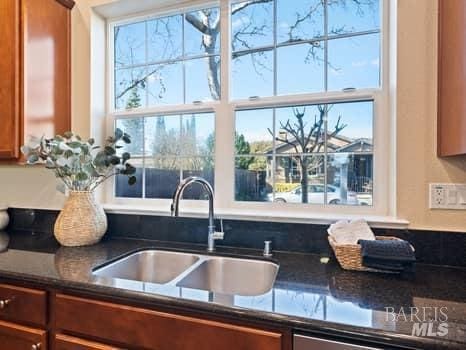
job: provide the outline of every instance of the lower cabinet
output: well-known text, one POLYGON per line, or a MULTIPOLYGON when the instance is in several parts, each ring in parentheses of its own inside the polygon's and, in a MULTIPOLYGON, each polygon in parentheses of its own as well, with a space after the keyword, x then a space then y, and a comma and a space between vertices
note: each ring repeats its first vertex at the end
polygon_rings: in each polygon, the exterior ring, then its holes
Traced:
POLYGON ((47 336, 46 331, 33 328, 31 328, 8 322, 0 321, 0 349, 17 350, 47 350, 47 336))
POLYGON ((60 334, 55 336, 55 350, 120 350, 123 348, 118 348, 113 346, 107 345, 86 340, 70 336, 60 334))
MULTIPOLYGON (((260 349, 275 350, 289 349, 291 345, 290 337, 279 331, 272 331, 251 327, 157 311, 106 302, 87 299, 57 293, 55 301, 55 320, 60 333, 77 334, 90 339, 101 339, 110 343, 121 344, 124 348, 135 349, 176 350, 210 350, 214 349, 231 350, 256 350, 260 349)), ((58 347, 58 349, 115 349, 111 347, 87 347, 58 347)))

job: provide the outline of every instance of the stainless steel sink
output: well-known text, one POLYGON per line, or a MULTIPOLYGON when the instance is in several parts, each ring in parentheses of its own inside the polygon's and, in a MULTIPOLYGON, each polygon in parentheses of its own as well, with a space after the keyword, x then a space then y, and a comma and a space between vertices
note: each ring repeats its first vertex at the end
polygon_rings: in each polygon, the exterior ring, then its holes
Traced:
POLYGON ((146 250, 137 252, 97 269, 93 273, 98 276, 124 279, 163 284, 170 282, 193 265, 200 260, 199 256, 191 254, 157 250, 146 250))
POLYGON ((177 283, 177 286, 205 290, 217 293, 233 295, 250 296, 260 295, 266 293, 272 289, 278 270, 278 265, 267 261, 218 257, 212 257, 203 262, 183 279, 177 283))

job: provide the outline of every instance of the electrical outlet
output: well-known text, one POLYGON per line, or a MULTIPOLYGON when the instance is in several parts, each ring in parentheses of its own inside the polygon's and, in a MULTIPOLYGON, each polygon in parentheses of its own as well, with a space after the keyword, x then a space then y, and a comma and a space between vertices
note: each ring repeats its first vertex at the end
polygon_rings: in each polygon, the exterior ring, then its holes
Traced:
POLYGON ((447 192, 444 186, 440 184, 430 184, 430 191, 431 195, 430 202, 430 208, 440 208, 446 205, 446 192, 447 192))
POLYGON ((466 210, 466 184, 437 183, 431 183, 429 187, 430 195, 429 207, 432 209, 451 209, 466 210))

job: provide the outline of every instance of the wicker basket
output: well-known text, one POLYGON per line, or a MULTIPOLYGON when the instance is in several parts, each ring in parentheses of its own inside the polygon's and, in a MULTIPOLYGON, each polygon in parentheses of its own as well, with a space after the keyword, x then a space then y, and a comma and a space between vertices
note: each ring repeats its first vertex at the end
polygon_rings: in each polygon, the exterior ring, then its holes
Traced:
MULTIPOLYGON (((328 238, 329 243, 332 248, 339 263, 342 268, 346 270, 364 271, 375 272, 387 272, 386 270, 382 270, 370 268, 366 267, 362 265, 361 248, 360 244, 336 244, 334 238, 329 235, 328 238)), ((400 240, 399 238, 388 236, 376 236, 376 240, 400 240)))
POLYGON ((54 230, 54 234, 59 243, 64 246, 72 247, 90 245, 94 244, 100 241, 107 229, 107 220, 106 215, 102 207, 96 201, 93 192, 85 191, 71 191, 67 200, 55 223, 54 230))

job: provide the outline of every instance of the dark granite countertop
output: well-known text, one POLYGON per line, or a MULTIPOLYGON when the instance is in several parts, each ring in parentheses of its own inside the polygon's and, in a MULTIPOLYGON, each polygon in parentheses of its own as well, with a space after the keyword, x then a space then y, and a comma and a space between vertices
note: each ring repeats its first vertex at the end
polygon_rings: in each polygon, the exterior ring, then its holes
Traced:
MULTIPOLYGON (((205 291, 173 286, 98 277, 92 274, 92 269, 108 261, 131 251, 148 248, 179 250, 206 254, 204 245, 186 244, 130 239, 108 239, 95 246, 78 248, 61 248, 51 235, 17 231, 8 233, 0 233, 0 249, 8 242, 8 249, 0 253, 0 278, 7 278, 75 291, 85 292, 158 305, 173 306, 243 318, 288 326, 299 332, 311 332, 312 334, 380 343, 385 348, 392 346, 420 349, 466 349, 466 269, 418 264, 415 274, 403 276, 343 271, 333 259, 323 264, 319 255, 287 252, 275 252, 272 260, 280 265, 276 281, 272 290, 264 295, 252 297, 236 296, 219 298, 205 291), (412 336, 413 323, 409 317, 417 311, 418 318, 424 318, 423 312, 427 310, 426 321, 446 317, 438 311, 442 308, 447 318, 448 334, 441 336, 412 336), (398 320, 393 320, 394 314, 387 314, 386 307, 398 314, 398 320)), ((216 255, 223 255, 262 258, 260 250, 219 247, 216 255)), ((432 330, 436 331, 439 322, 434 321, 432 330)))

